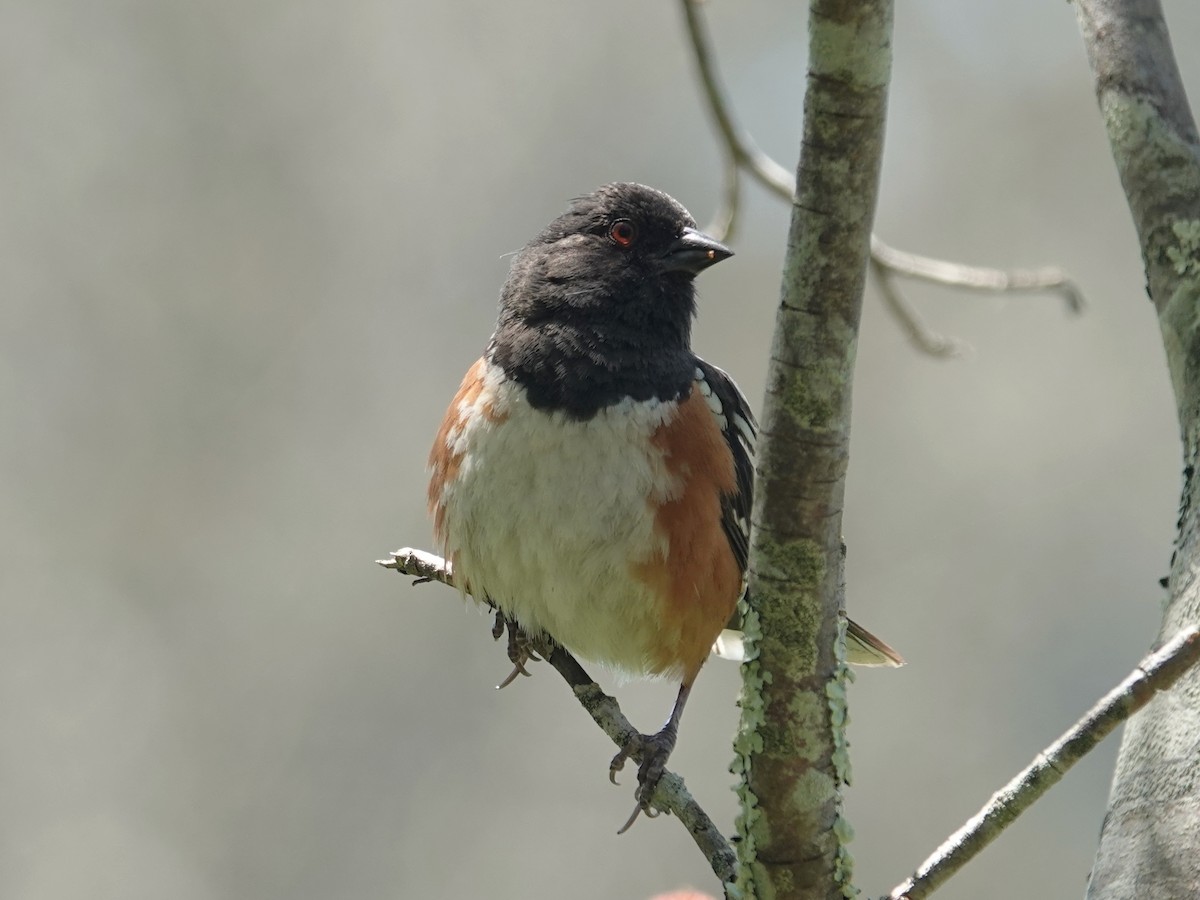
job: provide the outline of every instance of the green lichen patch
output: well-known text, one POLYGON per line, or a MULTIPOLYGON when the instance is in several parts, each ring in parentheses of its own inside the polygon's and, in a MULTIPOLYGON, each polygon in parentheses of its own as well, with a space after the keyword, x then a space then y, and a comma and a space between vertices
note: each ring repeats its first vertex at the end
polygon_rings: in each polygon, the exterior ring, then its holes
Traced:
POLYGON ((756 554, 755 568, 762 575, 773 580, 789 582, 793 590, 798 587, 816 588, 822 583, 826 572, 826 556, 822 547, 818 542, 810 539, 801 539, 786 541, 776 541, 760 530, 755 545, 756 554))
POLYGON ((727 895, 732 898, 752 898, 757 895, 754 873, 758 842, 757 836, 763 825, 758 799, 750 785, 750 774, 754 756, 763 750, 762 728, 765 722, 764 688, 769 681, 769 673, 764 673, 757 659, 759 643, 762 637, 761 621, 757 610, 743 599, 739 603, 747 661, 742 666, 743 686, 738 705, 741 711, 738 731, 734 743, 734 757, 729 770, 739 777, 734 789, 739 797, 739 812, 735 820, 735 830, 740 839, 738 843, 739 866, 736 881, 725 886, 727 895))
POLYGON ((1177 241, 1177 245, 1167 247, 1165 253, 1179 275, 1195 277, 1200 276, 1200 220, 1190 220, 1186 221, 1175 221, 1172 225, 1172 231, 1177 241))

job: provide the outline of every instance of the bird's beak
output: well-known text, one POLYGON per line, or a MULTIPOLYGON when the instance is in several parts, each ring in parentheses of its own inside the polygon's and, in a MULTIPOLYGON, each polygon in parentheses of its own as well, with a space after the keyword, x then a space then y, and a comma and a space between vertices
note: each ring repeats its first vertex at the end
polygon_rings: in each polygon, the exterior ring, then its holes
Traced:
POLYGON ((667 272, 682 272, 695 275, 712 265, 733 255, 733 251, 713 238, 693 228, 685 228, 682 233, 670 246, 662 258, 663 270, 667 272))

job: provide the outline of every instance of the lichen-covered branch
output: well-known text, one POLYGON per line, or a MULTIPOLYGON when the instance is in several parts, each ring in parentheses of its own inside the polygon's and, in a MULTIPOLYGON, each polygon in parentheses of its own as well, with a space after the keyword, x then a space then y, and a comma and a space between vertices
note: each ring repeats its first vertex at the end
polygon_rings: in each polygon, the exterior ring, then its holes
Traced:
MULTIPOLYGON (((679 819, 710 863, 714 873, 723 883, 733 881, 736 859, 728 841, 687 789, 682 778, 672 772, 665 772, 653 799, 653 807, 673 814, 679 819)), ((616 699, 604 693, 571 654, 557 645, 547 660, 566 681, 582 706, 605 733, 619 748, 624 748, 638 732, 624 716, 616 699)), ((419 581, 435 581, 454 587, 453 574, 445 560, 435 554, 411 548, 403 548, 394 552, 389 560, 376 560, 379 565, 413 577, 419 581)))
MULTIPOLYGON (((714 873, 723 884, 734 880, 736 858, 728 841, 687 789, 681 777, 667 771, 658 785, 653 802, 655 808, 673 813, 687 830, 698 847, 708 860, 714 873)), ((625 747, 636 732, 621 711, 616 699, 604 693, 568 651, 557 646, 549 658, 550 663, 570 685, 577 699, 593 719, 617 746, 625 747)))
POLYGON ((735 768, 742 773, 738 889, 746 897, 829 898, 853 895, 850 858, 845 846, 850 832, 842 817, 841 788, 849 777, 845 738, 845 664, 836 656, 843 619, 841 520, 848 452, 852 378, 881 158, 891 57, 891 0, 816 0, 809 6, 809 68, 803 113, 804 131, 762 418, 752 534, 750 596, 745 625, 752 660, 743 666, 744 687, 735 768))
POLYGON ((1093 73, 1099 106, 1142 247, 1151 297, 1161 313, 1182 276, 1194 281, 1200 274, 1200 244, 1192 230, 1200 212, 1200 140, 1176 64, 1167 26, 1158 0, 1076 0, 1077 13, 1093 73))
MULTIPOLYGON (((1173 386, 1183 446, 1183 483, 1176 540, 1160 637, 1200 621, 1200 357, 1200 139, 1177 68, 1167 26, 1158 0, 1076 0, 1077 15, 1094 78, 1097 98, 1142 251, 1147 287, 1156 311, 1173 386)), ((1089 899, 1193 896, 1200 881, 1200 674, 1192 672, 1128 723, 1122 741, 1099 847, 1088 888, 1089 899)))
POLYGON ((993 796, 985 806, 956 832, 904 882, 893 889, 886 900, 921 900, 946 881, 989 844, 1022 813, 1063 777, 1067 771, 1118 726, 1160 692, 1169 688, 1200 660, 1200 629, 1190 628, 1176 635, 1165 645, 1142 660, 1130 675, 1104 697, 1069 730, 1043 751, 1021 772, 993 796))

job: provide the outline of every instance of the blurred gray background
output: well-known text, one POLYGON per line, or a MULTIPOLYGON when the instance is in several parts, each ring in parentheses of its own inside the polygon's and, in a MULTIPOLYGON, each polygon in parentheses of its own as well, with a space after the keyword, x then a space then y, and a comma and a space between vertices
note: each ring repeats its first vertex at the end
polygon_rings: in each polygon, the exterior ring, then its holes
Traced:
MULTIPOLYGON (((310 2, 9 2, 0 3, 0 891, 6 900, 86 898, 640 898, 688 883, 714 889, 708 869, 676 822, 659 818, 614 836, 632 804, 632 772, 619 790, 605 779, 612 748, 546 666, 499 695, 492 687, 509 669, 489 622, 440 585, 415 588, 372 562, 400 545, 428 546, 424 456, 450 395, 488 337, 507 258, 573 197, 609 180, 643 180, 673 193, 703 222, 715 208, 719 164, 673 3, 310 2)), ((854 786, 847 796, 860 886, 876 896, 900 880, 998 787, 1135 664, 1153 639, 1173 533, 1180 465, 1172 399, 1136 244, 1097 112, 1071 5, 923 0, 900 5, 879 233, 904 249, 1000 267, 1058 262, 1080 278, 1091 308, 1076 319, 1054 297, 981 297, 917 285, 907 291, 932 326, 972 345, 966 358, 946 363, 918 355, 870 291, 859 352, 848 504, 849 609, 908 656, 905 670, 861 673, 851 697, 854 786)), ((939 895, 948 899, 1080 896, 1101 822, 1116 743, 1110 740, 939 895)), ((751 187, 735 259, 702 276, 697 351, 733 372, 756 405, 761 397, 788 211, 785 205, 751 187)), ((795 165, 805 62, 805 21, 797 3, 713 3, 713 35, 742 120, 785 166, 795 165)), ((694 693, 673 763, 719 822, 732 823, 731 749, 738 671, 714 661, 694 693)), ((1166 7, 1192 98, 1200 97, 1200 6, 1173 0, 1166 7)), ((647 730, 661 724, 675 688, 651 682, 618 688, 630 717, 647 730)))

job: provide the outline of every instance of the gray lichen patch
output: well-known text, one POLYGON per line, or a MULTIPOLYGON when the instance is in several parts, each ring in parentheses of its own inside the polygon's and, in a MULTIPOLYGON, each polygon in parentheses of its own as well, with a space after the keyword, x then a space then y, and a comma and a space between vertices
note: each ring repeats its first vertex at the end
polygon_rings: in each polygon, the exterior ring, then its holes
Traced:
POLYGON ((1191 421, 1194 412, 1200 409, 1200 354, 1194 351, 1200 344, 1200 271, 1194 276, 1183 278, 1161 309, 1159 323, 1181 421, 1191 421))

